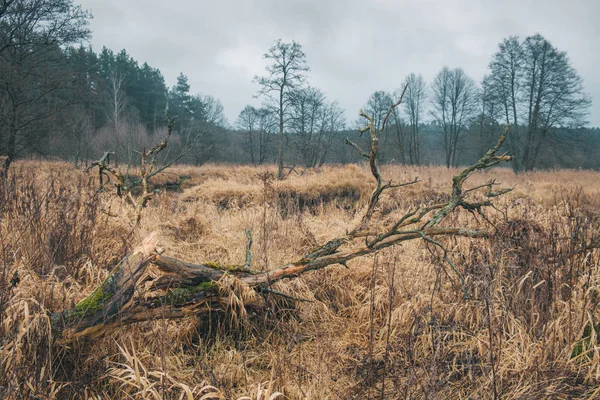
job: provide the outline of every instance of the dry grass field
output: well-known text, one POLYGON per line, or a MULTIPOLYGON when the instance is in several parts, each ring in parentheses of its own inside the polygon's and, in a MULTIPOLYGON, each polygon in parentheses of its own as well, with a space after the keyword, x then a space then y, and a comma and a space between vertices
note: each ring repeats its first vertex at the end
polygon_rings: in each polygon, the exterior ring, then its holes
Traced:
MULTIPOLYGON (((454 212, 444 224, 493 230, 490 239, 457 237, 441 238, 449 259, 465 280, 462 286, 440 248, 418 238, 354 260, 275 283, 272 289, 287 295, 259 294, 248 289, 231 293, 229 309, 178 319, 159 319, 125 326, 102 337, 61 344, 53 334, 50 314, 71 308, 100 285, 118 261, 151 232, 157 232, 165 254, 196 263, 212 261, 227 264, 244 264, 247 227, 253 236, 251 268, 265 271, 301 257, 319 244, 344 233, 360 219, 375 184, 367 166, 331 166, 295 174, 282 181, 273 180, 274 167, 206 165, 200 168, 179 166, 153 178, 155 194, 143 212, 140 224, 132 232, 130 211, 116 196, 97 192, 96 174, 87 174, 65 163, 14 162, 11 174, 0 186, 0 399, 415 399, 600 399, 600 249, 600 173, 589 171, 550 171, 516 175, 504 167, 473 175, 465 187, 474 187, 493 179, 515 190, 496 199, 484 218, 463 210, 454 212)), ((455 171, 440 167, 382 166, 383 176, 401 183, 419 176, 421 183, 385 192, 374 215, 374 227, 419 205, 433 203, 448 196, 455 171)), ((148 274, 155 276, 160 272, 151 267, 148 274)))

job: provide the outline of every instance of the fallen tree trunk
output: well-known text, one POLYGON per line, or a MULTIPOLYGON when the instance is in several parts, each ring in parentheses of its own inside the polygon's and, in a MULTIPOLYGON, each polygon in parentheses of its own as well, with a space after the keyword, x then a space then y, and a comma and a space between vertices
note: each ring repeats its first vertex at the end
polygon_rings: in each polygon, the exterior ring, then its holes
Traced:
POLYGON ((77 338, 85 337, 94 338, 113 331, 120 327, 133 323, 165 318, 171 319, 200 314, 210 310, 223 309, 222 304, 226 295, 221 291, 218 283, 227 275, 232 275, 242 283, 258 292, 268 291, 271 284, 280 280, 297 277, 305 273, 337 264, 343 264, 352 259, 376 252, 382 249, 405 241, 434 236, 462 236, 476 238, 484 238, 489 236, 489 232, 468 230, 460 228, 436 228, 418 232, 407 232, 388 237, 383 241, 372 247, 364 245, 314 258, 303 257, 299 260, 265 272, 257 272, 238 266, 213 263, 195 264, 159 254, 162 250, 157 248, 156 233, 152 234, 122 260, 101 285, 72 309, 54 314, 52 318, 54 331, 63 343, 67 343, 77 338), (151 285, 151 290, 164 292, 166 294, 150 297, 134 296, 147 268, 151 263, 167 274, 160 277, 151 285))
POLYGON ((138 282, 144 274, 149 263, 158 255, 156 246, 157 242, 156 234, 151 234, 139 246, 134 249, 114 267, 107 279, 88 296, 77 304, 73 309, 53 314, 51 318, 54 334, 69 341, 78 337, 96 337, 105 333, 105 326, 121 321, 123 316, 128 313, 128 307, 132 302, 138 282))
MULTIPOLYGON (((162 318, 179 318, 216 309, 227 309, 227 300, 233 289, 231 283, 222 282, 231 275, 242 285, 256 292, 268 292, 284 295, 270 290, 271 283, 337 264, 343 264, 355 258, 375 253, 385 248, 399 244, 405 241, 421 239, 444 250, 444 258, 454 271, 466 296, 465 279, 449 258, 442 244, 433 238, 439 236, 460 236, 474 238, 486 238, 491 232, 461 228, 445 228, 439 226, 442 220, 458 207, 481 215, 486 219, 481 209, 492 205, 491 199, 504 194, 511 189, 492 191, 495 181, 469 189, 463 190, 463 185, 473 172, 489 168, 501 162, 511 160, 507 155, 496 155, 505 140, 505 136, 475 164, 465 169, 452 179, 452 190, 446 203, 420 206, 392 220, 379 232, 372 232, 369 226, 377 210, 380 197, 386 190, 416 184, 418 179, 399 184, 384 182, 377 164, 378 144, 383 128, 377 129, 372 119, 361 111, 361 115, 368 120, 368 126, 360 131, 369 133, 371 140, 371 148, 368 154, 352 143, 353 147, 364 157, 368 158, 371 171, 377 183, 360 223, 341 237, 334 238, 310 252, 300 259, 269 271, 261 272, 250 270, 252 237, 249 232, 245 263, 239 266, 214 263, 194 264, 163 255, 157 247, 156 233, 151 235, 121 261, 101 285, 72 309, 54 314, 52 318, 53 330, 60 341, 67 343, 77 338, 86 337, 93 338, 111 332, 123 325, 162 318), (141 285, 149 264, 155 264, 164 274, 147 287, 141 285), (482 188, 487 188, 486 200, 475 202, 467 200, 466 196, 482 188)), ((390 108, 384 120, 384 125, 392 110, 401 103, 401 99, 390 108)), ((166 142, 161 142, 160 146, 166 146, 166 142)))

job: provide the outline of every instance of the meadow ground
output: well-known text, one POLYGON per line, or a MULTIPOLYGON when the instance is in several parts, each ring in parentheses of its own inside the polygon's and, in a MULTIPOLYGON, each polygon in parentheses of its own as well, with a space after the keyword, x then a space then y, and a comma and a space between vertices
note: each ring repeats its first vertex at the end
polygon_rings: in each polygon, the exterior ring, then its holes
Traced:
MULTIPOLYGON (((96 174, 87 174, 67 163, 14 162, 11 176, 0 184, 0 397, 54 399, 401 399, 475 399, 600 398, 600 347, 598 343, 600 286, 600 176, 599 172, 562 170, 516 175, 503 167, 474 175, 466 187, 473 187, 493 179, 515 190, 495 200, 495 208, 486 212, 487 219, 461 210, 449 219, 454 226, 491 228, 495 234, 490 239, 442 238, 449 259, 466 282, 461 286, 440 249, 422 240, 413 240, 349 262, 276 283, 273 288, 305 302, 270 294, 246 309, 241 302, 236 309, 177 320, 160 319, 126 326, 103 338, 61 345, 53 335, 48 315, 72 307, 106 279, 111 268, 150 232, 158 231, 164 253, 191 262, 214 261, 226 264, 244 264, 247 227, 253 233, 252 269, 267 270, 303 256, 317 245, 343 233, 358 221, 374 186, 366 165, 331 166, 291 175, 283 181, 273 180, 274 167, 206 165, 199 168, 179 166, 153 178, 156 194, 142 214, 141 224, 131 232, 130 212, 116 196, 97 192, 96 174)), ((383 166, 384 177, 400 182, 420 177, 420 184, 390 191, 382 199, 373 222, 374 227, 421 204, 428 204, 447 197, 455 171, 440 167, 383 166)))

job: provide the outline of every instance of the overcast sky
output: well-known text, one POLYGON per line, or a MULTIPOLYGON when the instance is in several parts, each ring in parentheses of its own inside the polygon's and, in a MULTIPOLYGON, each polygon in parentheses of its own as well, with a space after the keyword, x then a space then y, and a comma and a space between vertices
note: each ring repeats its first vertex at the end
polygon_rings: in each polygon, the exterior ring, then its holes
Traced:
POLYGON ((376 89, 394 91, 409 72, 422 73, 428 83, 443 66, 461 67, 478 83, 486 72, 489 60, 502 39, 511 35, 525 36, 539 32, 561 50, 567 51, 573 65, 583 78, 586 91, 593 97, 589 124, 600 127, 600 0, 271 0, 79 0, 83 7, 92 11, 93 48, 99 50, 104 45, 116 51, 124 48, 140 63, 145 61, 161 70, 168 85, 173 85, 180 71, 188 76, 192 93, 210 94, 221 99, 230 123, 234 122, 238 114, 246 104, 260 105, 260 100, 253 98, 259 88, 251 79, 264 73, 265 62, 262 56, 278 37, 286 41, 294 39, 302 44, 310 66, 309 83, 323 90, 330 100, 338 100, 350 121, 355 121, 359 109, 376 89))

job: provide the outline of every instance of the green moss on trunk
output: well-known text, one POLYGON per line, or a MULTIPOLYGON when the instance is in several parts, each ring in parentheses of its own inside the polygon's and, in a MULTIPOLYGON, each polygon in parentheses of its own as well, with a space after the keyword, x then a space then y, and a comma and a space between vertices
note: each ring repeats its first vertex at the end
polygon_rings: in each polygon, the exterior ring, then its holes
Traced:
POLYGON ((210 268, 216 269, 229 272, 248 272, 248 270, 243 267, 244 266, 225 264, 221 264, 213 262, 208 262, 204 264, 204 265, 210 268))
POLYGON ((113 278, 113 274, 105 280, 102 285, 95 289, 92 293, 77 304, 72 315, 79 317, 87 317, 103 309, 104 305, 110 300, 114 293, 112 286, 113 278))

